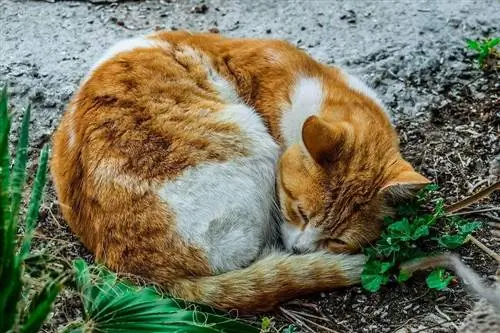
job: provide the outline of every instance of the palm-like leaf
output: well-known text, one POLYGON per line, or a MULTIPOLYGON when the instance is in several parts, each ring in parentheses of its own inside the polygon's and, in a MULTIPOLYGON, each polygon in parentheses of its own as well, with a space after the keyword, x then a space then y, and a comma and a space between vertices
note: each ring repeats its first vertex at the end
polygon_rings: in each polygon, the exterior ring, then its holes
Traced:
POLYGON ((76 333, 81 331, 84 326, 88 332, 104 332, 108 333, 129 332, 239 332, 259 332, 258 328, 230 318, 213 310, 202 309, 196 305, 190 305, 173 298, 160 296, 154 289, 136 287, 124 281, 117 279, 116 275, 104 269, 98 269, 97 280, 93 282, 88 268, 83 260, 76 260, 75 265, 77 280, 77 285, 81 293, 84 310, 84 322, 82 326, 69 328, 68 332, 76 333))

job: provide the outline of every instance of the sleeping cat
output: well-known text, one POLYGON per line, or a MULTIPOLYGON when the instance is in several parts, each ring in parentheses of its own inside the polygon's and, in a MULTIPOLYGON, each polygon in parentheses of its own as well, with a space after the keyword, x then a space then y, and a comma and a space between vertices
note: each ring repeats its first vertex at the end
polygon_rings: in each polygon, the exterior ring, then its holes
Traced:
POLYGON ((63 214, 72 229, 99 260, 114 270, 139 275, 162 285, 171 295, 223 309, 253 312, 270 310, 280 302, 308 293, 358 283, 365 257, 354 253, 379 236, 382 217, 391 212, 386 201, 391 194, 410 195, 409 189, 428 183, 427 179, 416 172, 400 155, 397 136, 381 103, 367 86, 338 68, 322 65, 286 42, 271 40, 232 39, 212 34, 193 34, 185 32, 161 32, 147 37, 123 41, 111 48, 86 77, 70 104, 54 136, 52 172, 63 214), (274 221, 279 215, 281 236, 287 252, 263 251, 278 232, 274 221))

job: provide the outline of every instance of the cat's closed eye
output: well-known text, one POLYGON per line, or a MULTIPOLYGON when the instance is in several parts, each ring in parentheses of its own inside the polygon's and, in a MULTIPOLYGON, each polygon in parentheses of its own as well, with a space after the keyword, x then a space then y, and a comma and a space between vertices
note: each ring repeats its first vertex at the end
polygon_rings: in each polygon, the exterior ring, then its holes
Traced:
POLYGON ((348 244, 344 241, 339 238, 335 238, 328 241, 328 242, 334 245, 336 245, 347 246, 348 244))
POLYGON ((339 238, 333 238, 328 240, 327 240, 325 246, 328 250, 337 253, 349 253, 354 252, 352 247, 348 243, 343 240, 339 238))

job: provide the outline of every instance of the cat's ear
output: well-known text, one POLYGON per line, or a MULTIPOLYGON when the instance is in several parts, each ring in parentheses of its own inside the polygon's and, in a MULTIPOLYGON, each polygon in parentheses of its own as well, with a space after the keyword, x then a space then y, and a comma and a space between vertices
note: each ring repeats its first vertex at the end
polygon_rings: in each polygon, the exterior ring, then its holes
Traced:
POLYGON ((406 199, 414 195, 418 191, 430 183, 431 181, 413 169, 410 164, 405 161, 400 161, 389 179, 380 190, 383 193, 390 196, 395 199, 406 199))
POLYGON ((323 167, 327 167, 337 160, 345 151, 345 147, 347 139, 347 131, 341 124, 337 125, 333 125, 326 122, 315 116, 310 116, 304 123, 302 129, 302 140, 307 151, 314 161, 323 167))

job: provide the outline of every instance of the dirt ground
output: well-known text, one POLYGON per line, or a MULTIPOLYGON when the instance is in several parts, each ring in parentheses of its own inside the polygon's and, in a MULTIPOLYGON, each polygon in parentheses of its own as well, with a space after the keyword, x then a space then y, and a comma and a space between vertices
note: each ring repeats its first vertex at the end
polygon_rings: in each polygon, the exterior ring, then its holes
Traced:
MULTIPOLYGON (((450 204, 486 186, 491 180, 490 163, 500 152, 498 137, 500 123, 499 72, 483 73, 473 64, 471 54, 465 47, 465 39, 499 35, 500 3, 494 0, 478 1, 311 1, 153 1, 14 1, 0 0, 0 85, 7 83, 11 94, 16 128, 21 108, 29 101, 33 106, 31 149, 31 170, 35 170, 38 153, 43 144, 48 142, 68 100, 86 71, 108 46, 122 38, 141 35, 157 29, 188 29, 198 31, 217 31, 230 36, 279 38, 289 40, 323 62, 339 65, 360 76, 375 89, 393 114, 401 139, 403 155, 440 186, 441 194, 450 204)), ((301 332, 311 332, 289 316, 297 313, 325 328, 306 322, 316 332, 437 332, 454 332, 475 302, 460 283, 442 292, 428 291, 423 277, 417 276, 405 285, 389 285, 374 295, 355 287, 316 295, 284 305, 285 312, 272 313, 276 326, 294 323, 301 332)), ((80 256, 91 262, 93 258, 69 231, 59 213, 53 189, 50 183, 41 214, 42 220, 35 247, 46 248, 68 261, 80 256)), ((78 299, 70 290, 59 298, 53 315, 44 330, 52 332, 81 316, 78 299)), ((497 267, 491 259, 473 245, 468 245, 459 251, 465 262, 478 271, 485 280, 492 280, 497 267)), ((499 253, 500 247, 487 227, 476 236, 485 244, 499 253)), ((479 204, 480 209, 498 209, 500 198, 498 194, 479 204)), ((472 216, 483 221, 498 219, 498 210, 472 216)))

